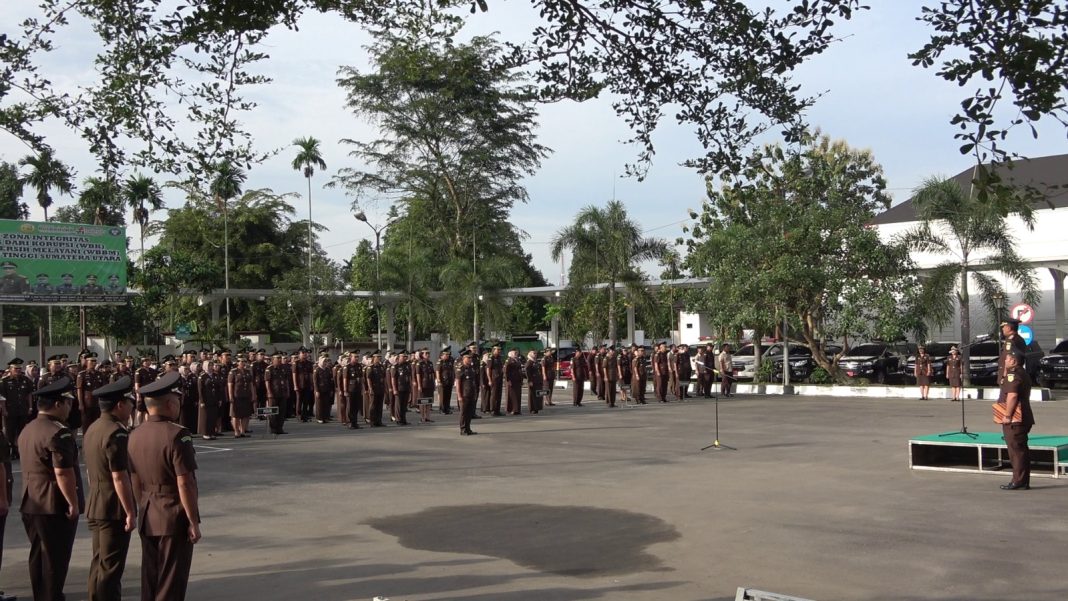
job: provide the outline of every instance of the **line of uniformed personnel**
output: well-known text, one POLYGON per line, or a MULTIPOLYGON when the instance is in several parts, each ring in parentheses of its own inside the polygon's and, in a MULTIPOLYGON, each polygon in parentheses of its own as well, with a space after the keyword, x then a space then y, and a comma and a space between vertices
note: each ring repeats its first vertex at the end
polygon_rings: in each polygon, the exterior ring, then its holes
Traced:
MULTIPOLYGON (((128 373, 88 390, 93 412, 87 414, 79 386, 68 375, 52 372, 46 383, 32 393, 37 416, 23 424, 17 439, 23 486, 19 509, 30 547, 28 565, 34 600, 65 600, 64 590, 80 516, 85 513, 91 535, 92 554, 87 585, 89 601, 107 601, 121 599, 122 581, 131 534, 137 528, 142 547, 141 596, 143 600, 184 600, 194 545, 201 537, 195 455, 191 432, 177 423, 181 410, 181 375, 174 370, 140 386, 139 402, 133 397, 134 381, 128 373), (82 440, 88 489, 82 481, 75 430, 68 424, 73 411, 79 404, 88 420, 82 440), (147 415, 134 431, 126 428, 138 403, 143 403, 147 415)), ((7 477, 0 505, 0 552, 2 558, 3 525, 11 498, 11 477, 7 477)), ((11 475, 7 444, 0 444, 0 464, 11 475)), ((0 434, 0 443, 8 441, 0 434)))

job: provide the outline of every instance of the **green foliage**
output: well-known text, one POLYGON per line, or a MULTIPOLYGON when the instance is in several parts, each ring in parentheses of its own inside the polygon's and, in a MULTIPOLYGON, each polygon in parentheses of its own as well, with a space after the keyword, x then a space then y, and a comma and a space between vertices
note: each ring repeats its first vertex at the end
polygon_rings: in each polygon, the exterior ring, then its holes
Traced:
POLYGON ((7 162, 0 161, 0 219, 27 219, 29 215, 28 205, 21 201, 24 185, 20 177, 16 166, 7 162))
MULTIPOLYGON (((596 284, 607 284, 607 297, 599 312, 607 324, 603 330, 614 344, 617 340, 618 323, 620 306, 617 300, 616 285, 622 285, 628 296, 628 302, 649 303, 649 294, 644 285, 645 276, 638 267, 644 261, 661 259, 668 251, 667 243, 661 239, 643 237, 639 225, 629 218, 622 202, 614 200, 602 208, 591 205, 580 210, 572 224, 559 230, 554 234, 550 248, 553 260, 558 261, 565 250, 571 250, 571 264, 568 281, 568 293, 564 297, 565 305, 584 300, 576 291, 587 291, 596 284)), ((602 330, 590 323, 590 331, 602 330)))
POLYGON ((756 370, 754 376, 754 382, 763 383, 769 383, 775 381, 775 374, 774 363, 770 361, 763 361, 756 370))
POLYGON ((759 334, 772 331, 786 314, 798 326, 795 331, 813 351, 815 361, 834 376, 838 367, 823 351, 824 340, 841 337, 848 344, 850 338, 901 335, 918 324, 905 294, 912 282, 907 250, 903 245, 881 243, 876 231, 865 226, 875 213, 889 204, 881 169, 869 152, 852 149, 846 143, 818 135, 805 137, 803 146, 789 153, 777 146, 767 146, 755 152, 741 172, 721 174, 723 185, 717 189, 711 181, 702 214, 690 213, 697 222, 689 231, 687 265, 695 276, 712 277, 717 286, 697 298, 692 305, 713 310, 714 322, 725 331, 751 327, 759 334))
MULTIPOLYGON (((1024 302, 1037 306, 1041 299, 1037 278, 1030 267, 1016 251, 1016 241, 1009 232, 1008 224, 997 203, 964 192, 955 180, 930 178, 915 191, 913 200, 920 223, 901 237, 900 243, 922 252, 940 256, 942 260, 923 281, 918 300, 931 320, 939 325, 948 324, 958 306, 961 320, 961 340, 965 342, 972 340, 972 322, 970 308, 970 286, 978 287, 982 303, 993 320, 997 319, 995 297, 1006 295, 998 280, 976 269, 981 264, 984 271, 998 271, 1016 285, 1024 302)), ((969 344, 963 344, 962 359, 967 367, 969 358, 969 344)), ((969 382, 969 371, 964 369, 965 384, 969 382)), ((996 330, 996 325, 991 323, 991 331, 996 330)))
POLYGON ((83 182, 82 189, 75 204, 61 207, 55 212, 55 220, 68 223, 81 223, 99 225, 125 225, 125 204, 119 188, 115 183, 96 177, 89 177, 83 182))
POLYGON ((835 378, 822 367, 814 368, 809 377, 809 383, 819 385, 828 385, 836 383, 835 378))
MULTIPOLYGON (((1068 12, 1062 3, 1049 0, 1000 0, 996 1, 944 0, 935 8, 924 7, 920 18, 936 31, 929 42, 908 57, 923 68, 936 68, 938 77, 975 91, 961 102, 959 111, 950 121, 961 129, 954 137, 962 141, 961 154, 974 154, 979 165, 989 160, 1001 162, 1015 155, 1004 148, 1003 143, 1012 129, 1025 125, 1037 139, 1036 123, 1049 116, 1068 127, 1068 12)), ((993 180, 980 178, 980 201, 989 190, 1003 190, 1007 187, 995 176, 993 180)))
POLYGON ((28 172, 24 174, 22 178, 23 184, 29 186, 37 191, 37 201, 44 211, 46 221, 48 217, 48 208, 54 203, 50 191, 54 189, 61 194, 71 194, 73 189, 73 175, 69 167, 54 157, 53 151, 49 148, 43 148, 38 154, 25 157, 19 161, 19 166, 28 168, 28 172))

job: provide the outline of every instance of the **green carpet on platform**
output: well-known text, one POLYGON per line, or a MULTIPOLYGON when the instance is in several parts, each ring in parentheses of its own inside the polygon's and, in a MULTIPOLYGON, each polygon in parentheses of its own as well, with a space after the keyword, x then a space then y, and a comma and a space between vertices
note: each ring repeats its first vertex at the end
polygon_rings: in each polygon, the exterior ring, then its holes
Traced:
MULTIPOLYGON (((950 444, 997 445, 1004 446, 1005 442, 1001 432, 974 432, 975 438, 958 432, 942 436, 935 434, 912 437, 911 441, 950 444)), ((1063 462, 1068 461, 1068 436, 1060 435, 1045 435, 1031 433, 1028 438, 1029 448, 1035 448, 1054 449, 1059 459, 1063 462)))

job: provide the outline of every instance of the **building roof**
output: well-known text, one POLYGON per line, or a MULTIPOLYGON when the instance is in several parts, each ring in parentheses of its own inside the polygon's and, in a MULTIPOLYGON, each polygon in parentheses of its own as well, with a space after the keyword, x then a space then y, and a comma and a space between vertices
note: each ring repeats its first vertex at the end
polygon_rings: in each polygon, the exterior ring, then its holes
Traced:
MULTIPOLYGON (((1019 159, 1013 162, 1010 168, 1004 165, 998 166, 998 171, 1006 183, 1025 187, 1030 186, 1044 194, 1048 202, 1039 202, 1036 206, 1037 210, 1068 207, 1068 153, 1030 159, 1019 159)), ((918 220, 912 196, 906 200, 877 215, 871 223, 875 225, 912 222, 918 220)), ((969 168, 952 177, 964 190, 969 190, 973 177, 973 168, 969 168)))

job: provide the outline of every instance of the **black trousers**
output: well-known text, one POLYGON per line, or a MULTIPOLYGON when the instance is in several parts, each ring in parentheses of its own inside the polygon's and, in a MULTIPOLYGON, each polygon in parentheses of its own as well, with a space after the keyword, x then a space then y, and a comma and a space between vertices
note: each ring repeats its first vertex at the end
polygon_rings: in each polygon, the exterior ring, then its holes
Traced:
POLYGON ((460 401, 461 416, 460 425, 461 432, 471 432, 471 422, 475 414, 476 408, 476 400, 477 396, 475 390, 471 390, 466 400, 460 401))
POLYGON ((572 395, 573 405, 580 405, 583 399, 584 392, 585 380, 580 379, 572 380, 572 395))
POLYGON ((191 565, 194 545, 190 542, 186 533, 179 535, 153 537, 142 535, 141 601, 183 601, 185 597, 191 565))
POLYGON ((383 420, 384 400, 385 394, 384 390, 372 390, 371 397, 370 418, 372 425, 379 426, 383 425, 382 418, 383 420))
POLYGON ((298 412, 301 420, 306 420, 311 419, 313 413, 314 403, 314 389, 310 386, 306 388, 301 388, 298 394, 299 402, 298 412))
POLYGON ((440 394, 439 408, 441 413, 446 414, 451 413, 451 401, 453 384, 449 383, 447 385, 444 381, 439 388, 440 394))
POLYGON ((347 412, 346 419, 350 426, 358 426, 359 422, 359 416, 363 409, 363 393, 361 388, 356 388, 349 391, 348 402, 346 408, 347 412))
POLYGON ((503 378, 498 376, 495 379, 492 385, 491 398, 491 407, 492 413, 497 414, 501 413, 501 407, 503 392, 503 378))
POLYGON ((1007 445, 1009 455, 1013 470, 1012 483, 1029 486, 1029 481, 1031 470, 1031 466, 1028 442, 1028 435, 1032 427, 1031 425, 1017 424, 1003 425, 1003 435, 1007 445))
POLYGON ((45 515, 23 514, 22 519, 30 545, 29 562, 30 579, 35 601, 63 601, 65 597, 63 591, 65 580, 68 572, 77 525, 77 521, 72 521, 64 515, 45 515))
POLYGON ((28 416, 24 415, 9 415, 4 416, 4 433, 10 445, 12 458, 19 458, 19 452, 17 444, 18 437, 28 421, 28 416))
POLYGON ((131 534, 126 532, 124 521, 89 519, 88 525, 92 538, 92 557, 89 570, 88 587, 88 601, 113 601, 121 598, 122 586, 121 582, 125 567, 131 534))
POLYGON ((278 407, 278 414, 269 416, 269 427, 271 432, 275 434, 281 433, 284 429, 284 423, 286 418, 287 412, 288 399, 280 399, 274 398, 273 405, 278 407))

